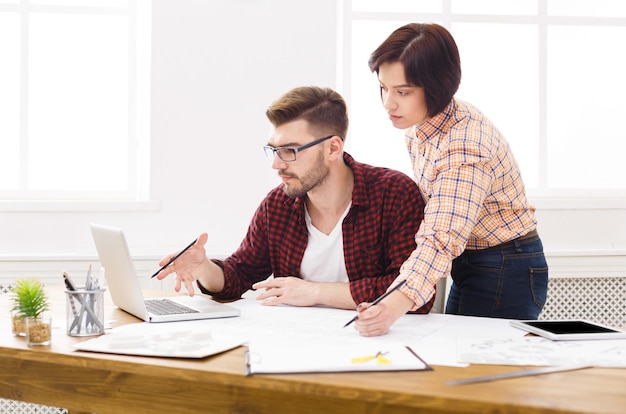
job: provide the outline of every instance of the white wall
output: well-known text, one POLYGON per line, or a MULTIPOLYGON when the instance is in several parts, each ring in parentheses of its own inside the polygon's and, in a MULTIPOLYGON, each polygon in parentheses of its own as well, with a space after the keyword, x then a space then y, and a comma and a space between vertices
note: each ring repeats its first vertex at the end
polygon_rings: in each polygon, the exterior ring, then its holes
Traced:
MULTIPOLYGON (((337 87, 337 25, 340 18, 337 0, 296 1, 290 0, 153 0, 151 144, 151 196, 157 208, 107 211, 87 209, 69 212, 39 211, 0 211, 0 276, 7 277, 29 274, 56 273, 73 264, 80 270, 96 257, 88 226, 91 221, 121 227, 125 230, 130 250, 148 271, 161 255, 182 248, 204 230, 210 234, 207 250, 213 255, 224 256, 237 247, 260 200, 278 181, 260 147, 266 143, 269 126, 264 114, 266 108, 278 95, 295 86, 310 85, 337 87), (61 262, 47 262, 48 257, 61 262)), ((552 275, 573 275, 595 273, 603 275, 626 275, 626 211, 622 208, 607 210, 564 210, 545 208, 539 202, 538 217, 552 275)))

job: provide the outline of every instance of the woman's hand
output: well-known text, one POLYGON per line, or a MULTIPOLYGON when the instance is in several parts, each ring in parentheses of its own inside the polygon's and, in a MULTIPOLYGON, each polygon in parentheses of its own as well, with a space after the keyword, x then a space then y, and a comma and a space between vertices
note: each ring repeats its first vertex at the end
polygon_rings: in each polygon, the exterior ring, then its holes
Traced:
POLYGON ((357 306, 357 319, 355 323, 355 329, 363 336, 378 336, 387 334, 394 322, 411 309, 414 302, 399 291, 395 291, 376 305, 372 305, 369 303, 362 303, 357 306))

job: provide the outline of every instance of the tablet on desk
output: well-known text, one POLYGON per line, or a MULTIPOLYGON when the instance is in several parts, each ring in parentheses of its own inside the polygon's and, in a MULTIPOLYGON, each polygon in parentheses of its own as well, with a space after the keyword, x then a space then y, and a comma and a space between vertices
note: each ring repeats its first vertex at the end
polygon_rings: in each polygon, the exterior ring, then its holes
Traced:
POLYGON ((579 340, 626 339, 626 332, 585 320, 514 320, 509 323, 515 327, 540 336, 553 340, 579 340))

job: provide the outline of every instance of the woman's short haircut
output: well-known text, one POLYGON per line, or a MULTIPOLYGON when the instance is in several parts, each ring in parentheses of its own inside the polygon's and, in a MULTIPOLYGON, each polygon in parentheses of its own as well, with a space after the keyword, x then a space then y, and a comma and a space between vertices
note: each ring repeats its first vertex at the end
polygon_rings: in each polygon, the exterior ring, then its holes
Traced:
POLYGON ((404 68, 406 81, 412 85, 424 88, 428 113, 431 117, 444 110, 451 100, 458 89, 461 78, 460 58, 457 46, 451 34, 442 26, 435 24, 427 24, 411 23, 396 29, 371 55, 369 59, 369 69, 378 74, 380 66, 384 63, 400 62, 404 68))
POLYGON ((311 133, 324 135, 333 134, 345 139, 348 128, 348 121, 347 106, 341 95, 332 89, 312 86, 306 86, 292 89, 284 94, 271 104, 266 111, 266 115, 270 122, 276 127, 289 122, 302 119, 308 122, 311 133))

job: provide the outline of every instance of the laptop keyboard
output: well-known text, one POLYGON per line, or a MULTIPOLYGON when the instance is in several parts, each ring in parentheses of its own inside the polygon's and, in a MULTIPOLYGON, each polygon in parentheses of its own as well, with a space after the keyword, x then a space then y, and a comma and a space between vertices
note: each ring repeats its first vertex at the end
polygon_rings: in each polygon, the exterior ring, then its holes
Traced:
POLYGON ((157 315, 167 315, 180 314, 193 313, 197 313, 200 311, 188 307, 168 299, 164 298, 165 299, 153 299, 145 301, 148 312, 157 315))

